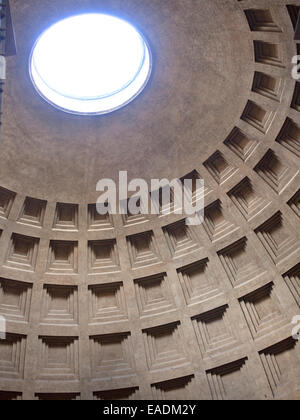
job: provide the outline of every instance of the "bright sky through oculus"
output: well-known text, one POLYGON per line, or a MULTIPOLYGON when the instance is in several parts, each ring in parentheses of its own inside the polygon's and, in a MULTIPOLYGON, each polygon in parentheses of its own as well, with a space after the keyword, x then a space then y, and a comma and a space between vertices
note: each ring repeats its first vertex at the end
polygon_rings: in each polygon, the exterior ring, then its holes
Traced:
POLYGON ((110 112, 126 104, 139 94, 146 84, 149 78, 151 70, 151 59, 149 50, 145 41, 138 31, 130 24, 116 17, 100 14, 86 14, 71 17, 56 23, 43 33, 37 41, 32 52, 30 63, 30 71, 32 80, 39 93, 50 103, 68 112, 86 114, 98 114, 110 112))

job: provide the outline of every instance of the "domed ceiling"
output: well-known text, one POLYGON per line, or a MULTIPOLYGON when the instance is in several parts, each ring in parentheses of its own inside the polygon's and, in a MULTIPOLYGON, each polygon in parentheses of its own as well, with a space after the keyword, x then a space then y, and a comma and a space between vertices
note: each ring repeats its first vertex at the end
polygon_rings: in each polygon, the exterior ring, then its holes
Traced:
POLYGON ((61 201, 82 202, 94 195, 97 181, 101 178, 115 178, 120 170, 128 170, 130 178, 169 178, 180 177, 206 160, 231 131, 246 105, 253 78, 253 47, 248 24, 240 9, 238 2, 222 0, 201 1, 159 0, 141 2, 137 0, 115 0, 107 2, 91 1, 76 2, 72 1, 32 0, 24 2, 12 1, 12 11, 19 54, 8 59, 8 78, 5 91, 1 153, 5 157, 0 169, 0 180, 14 190, 26 189, 30 195, 48 198, 52 197, 61 201), (68 115, 47 104, 34 90, 28 74, 29 57, 35 41, 46 28, 64 17, 85 12, 103 12, 119 16, 133 23, 142 32, 149 42, 153 55, 154 68, 151 80, 143 94, 125 108, 106 116, 88 117, 68 115))
MULTIPOLYGON (((18 50, 17 56, 7 57, 7 79, 4 84, 1 122, 0 163, 0 399, 77 399, 190 400, 283 399, 300 397, 299 315, 300 311, 300 163, 300 84, 291 61, 300 50, 300 44, 295 38, 300 1, 278 0, 81 0, 10 0, 18 50), (129 105, 108 115, 91 117, 70 115, 54 108, 40 97, 30 81, 27 64, 35 40, 48 26, 65 17, 84 12, 103 12, 121 17, 135 25, 148 40, 153 56, 153 73, 145 90, 129 105), (188 227, 183 216, 161 207, 159 215, 110 215, 102 217, 96 211, 96 184, 100 178, 117 178, 119 170, 128 170, 129 177, 205 179, 205 211, 203 224, 188 227), (1 337, 3 319, 6 327, 5 340, 1 337)), ((193 201, 199 200, 199 191, 193 189, 193 201)))

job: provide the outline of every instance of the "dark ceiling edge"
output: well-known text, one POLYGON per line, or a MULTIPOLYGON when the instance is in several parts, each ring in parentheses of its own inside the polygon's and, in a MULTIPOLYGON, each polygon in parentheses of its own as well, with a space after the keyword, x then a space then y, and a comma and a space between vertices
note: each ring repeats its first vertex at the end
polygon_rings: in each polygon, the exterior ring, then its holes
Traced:
POLYGON ((5 55, 8 56, 13 56, 17 54, 16 40, 13 25, 11 13, 9 0, 6 0, 6 36, 5 51, 5 55))

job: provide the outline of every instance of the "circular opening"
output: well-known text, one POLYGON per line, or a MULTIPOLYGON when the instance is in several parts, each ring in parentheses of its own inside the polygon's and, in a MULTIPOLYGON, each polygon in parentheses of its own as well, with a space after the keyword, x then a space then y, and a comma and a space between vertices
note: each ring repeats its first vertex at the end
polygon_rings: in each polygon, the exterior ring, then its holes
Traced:
POLYGON ((34 85, 41 96, 53 105, 67 112, 79 114, 101 114, 111 112, 125 105, 131 101, 142 91, 150 77, 151 69, 151 56, 149 48, 145 40, 137 30, 127 22, 112 16, 101 14, 85 14, 71 17, 58 22, 46 30, 38 39, 31 54, 30 63, 30 74, 34 85))

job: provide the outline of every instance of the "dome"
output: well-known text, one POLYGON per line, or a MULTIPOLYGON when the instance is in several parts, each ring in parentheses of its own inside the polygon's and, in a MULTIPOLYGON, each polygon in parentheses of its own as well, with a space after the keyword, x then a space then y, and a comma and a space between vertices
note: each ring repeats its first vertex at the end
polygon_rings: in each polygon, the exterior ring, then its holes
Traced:
POLYGON ((299 399, 300 358, 299 354, 300 276, 299 188, 300 92, 296 63, 299 7, 285 1, 187 0, 109 0, 105 2, 64 0, 10 0, 5 11, 5 40, 1 41, 6 60, 6 77, 1 86, 0 199, 0 399, 47 400, 264 400, 299 399), (203 200, 203 223, 188 224, 185 212, 178 212, 174 187, 167 206, 162 200, 163 187, 156 190, 158 214, 128 211, 105 215, 98 213, 99 181, 115 183, 124 207, 119 178, 125 171, 128 182, 141 179, 148 186, 154 180, 190 181, 189 198, 194 204, 203 200), (92 22, 98 19, 109 19, 110 36, 100 34, 102 26, 96 24, 96 38, 103 47, 95 47, 92 22), (113 28, 113 23, 122 23, 121 37, 113 28), (122 100, 114 103, 111 97, 121 94, 122 100), (107 45, 116 34, 114 47, 107 45), (72 100, 67 105, 57 97, 72 100), (73 29, 62 30, 67 22, 73 29), (133 62, 127 59, 134 50, 133 62), (205 187, 196 187, 201 179, 205 187), (88 72, 81 78, 82 69, 88 72))

